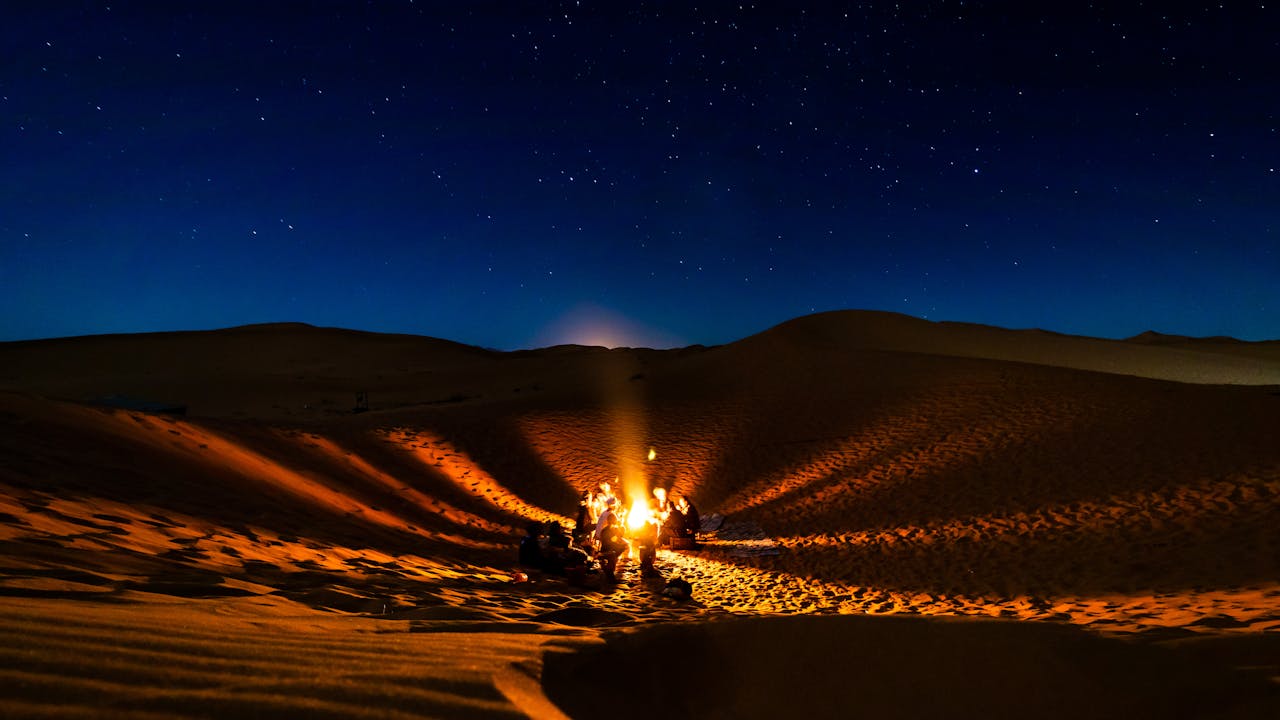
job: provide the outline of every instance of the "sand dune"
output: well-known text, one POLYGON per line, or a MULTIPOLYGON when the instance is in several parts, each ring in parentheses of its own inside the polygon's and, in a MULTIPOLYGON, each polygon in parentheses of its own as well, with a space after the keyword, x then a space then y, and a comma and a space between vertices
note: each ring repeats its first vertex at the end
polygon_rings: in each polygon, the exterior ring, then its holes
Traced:
POLYGON ((629 698, 615 715, 767 717, 800 707, 809 716, 1010 716, 1265 717, 1280 709, 1280 395, 1275 345, 1154 336, 1112 341, 923 321, 872 312, 806 317, 728 346, 667 351, 578 348, 498 353, 431 339, 279 325, 217 331, 0 344, 0 630, 6 637, 0 707, 6 716, 590 717, 606 696, 629 698), (693 600, 674 601, 628 564, 616 586, 592 576, 584 589, 547 575, 514 582, 514 545, 527 519, 569 521, 580 490, 621 474, 686 495, 725 521, 696 551, 662 552, 659 569, 694 582, 693 600), (186 406, 186 416, 155 414, 94 403, 113 394, 186 406), (620 688, 574 681, 600 665, 619 665, 620 688), (369 412, 352 413, 356 392, 369 392, 369 412))
POLYGON ((838 311, 797 318, 742 343, 763 342, 785 344, 818 350, 872 349, 1003 360, 1191 383, 1259 385, 1280 385, 1280 342, 1247 343, 1227 338, 1198 339, 1148 333, 1123 341, 1063 335, 1039 330, 1013 330, 963 323, 945 322, 935 323, 907 316, 881 312, 838 311))

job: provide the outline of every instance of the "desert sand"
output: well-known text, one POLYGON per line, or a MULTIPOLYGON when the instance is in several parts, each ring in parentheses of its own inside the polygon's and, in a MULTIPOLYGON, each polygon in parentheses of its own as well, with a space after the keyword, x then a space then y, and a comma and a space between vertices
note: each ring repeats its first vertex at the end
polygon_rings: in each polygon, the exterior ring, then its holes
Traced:
POLYGON ((1280 717, 1280 344, 1145 334, 1124 342, 927 321, 884 313, 844 312, 805 317, 726 346, 660 351, 571 346, 503 354, 440 340, 278 324, 205 332, 90 337, 0 344, 0 715, 7 717, 1101 717, 1280 717), (616 586, 590 575, 585 588, 539 572, 518 582, 515 548, 527 520, 571 521, 580 491, 612 478, 689 495, 709 520, 699 549, 660 552, 658 569, 693 583, 693 598, 676 601, 626 563, 616 586), (352 412, 364 391, 369 411, 352 412))

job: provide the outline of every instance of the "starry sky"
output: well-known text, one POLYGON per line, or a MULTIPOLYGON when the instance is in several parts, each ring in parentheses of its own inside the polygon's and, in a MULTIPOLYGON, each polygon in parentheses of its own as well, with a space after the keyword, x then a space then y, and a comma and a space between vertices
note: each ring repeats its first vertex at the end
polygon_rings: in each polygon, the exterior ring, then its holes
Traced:
POLYGON ((730 342, 801 314, 843 308, 887 310, 925 317, 1116 338, 1147 331, 1280 339, 1280 3, 920 3, 572 2, 93 2, 17 0, 0 5, 0 340, 220 327, 279 321, 428 335, 504 350, 569 342, 663 347, 730 342))

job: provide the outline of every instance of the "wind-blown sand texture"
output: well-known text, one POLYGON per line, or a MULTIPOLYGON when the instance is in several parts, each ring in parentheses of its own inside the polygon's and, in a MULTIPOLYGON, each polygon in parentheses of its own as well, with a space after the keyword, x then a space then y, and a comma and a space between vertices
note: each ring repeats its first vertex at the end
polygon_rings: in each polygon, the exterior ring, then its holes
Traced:
POLYGON ((437 340, 275 324, 222 331, 0 343, 0 715, 7 717, 564 717, 815 717, 1277 717, 1280 702, 1280 345, 1148 335, 1117 342, 924 321, 883 313, 845 312, 806 317, 727 346, 663 351, 564 347, 504 354, 437 340), (676 602, 628 565, 615 587, 592 575, 584 589, 545 574, 515 583, 515 544, 527 519, 570 521, 581 490, 628 472, 693 498, 704 514, 724 517, 698 549, 660 554, 662 574, 692 581, 694 599, 676 602), (185 405, 185 417, 122 408, 120 397, 185 405), (359 391, 369 392, 369 412, 351 412, 359 391))

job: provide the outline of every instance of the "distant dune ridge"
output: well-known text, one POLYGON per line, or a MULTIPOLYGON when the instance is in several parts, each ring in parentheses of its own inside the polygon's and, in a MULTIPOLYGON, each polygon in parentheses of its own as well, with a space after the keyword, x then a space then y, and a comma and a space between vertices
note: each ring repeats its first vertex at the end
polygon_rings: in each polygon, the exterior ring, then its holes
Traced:
POLYGON ((847 311, 805 316, 729 345, 657 351, 569 346, 505 353, 429 338, 277 324, 214 331, 88 337, 0 344, 0 633, 0 714, 6 716, 589 717, 611 690, 573 680, 603 662, 648 685, 617 716, 807 716, 1272 717, 1280 703, 1280 344, 1146 334, 1118 341, 921 320, 891 313, 847 311), (616 587, 591 578, 585 590, 535 572, 532 582, 512 582, 516 541, 528 520, 570 522, 581 490, 631 471, 725 519, 696 551, 662 552, 661 572, 694 582, 693 601, 674 601, 628 567, 616 587), (184 416, 129 409, 185 407, 184 416), (103 404, 110 396, 159 405, 103 404))
POLYGON ((802 346, 841 350, 868 349, 1002 360, 1183 382, 1209 384, 1280 385, 1280 342, 1249 343, 1223 337, 1198 339, 1147 332, 1124 342, 1058 334, 1039 330, 1012 330, 964 323, 932 322, 898 314, 867 311, 837 311, 798 318, 742 342, 749 343, 777 335, 802 346))

